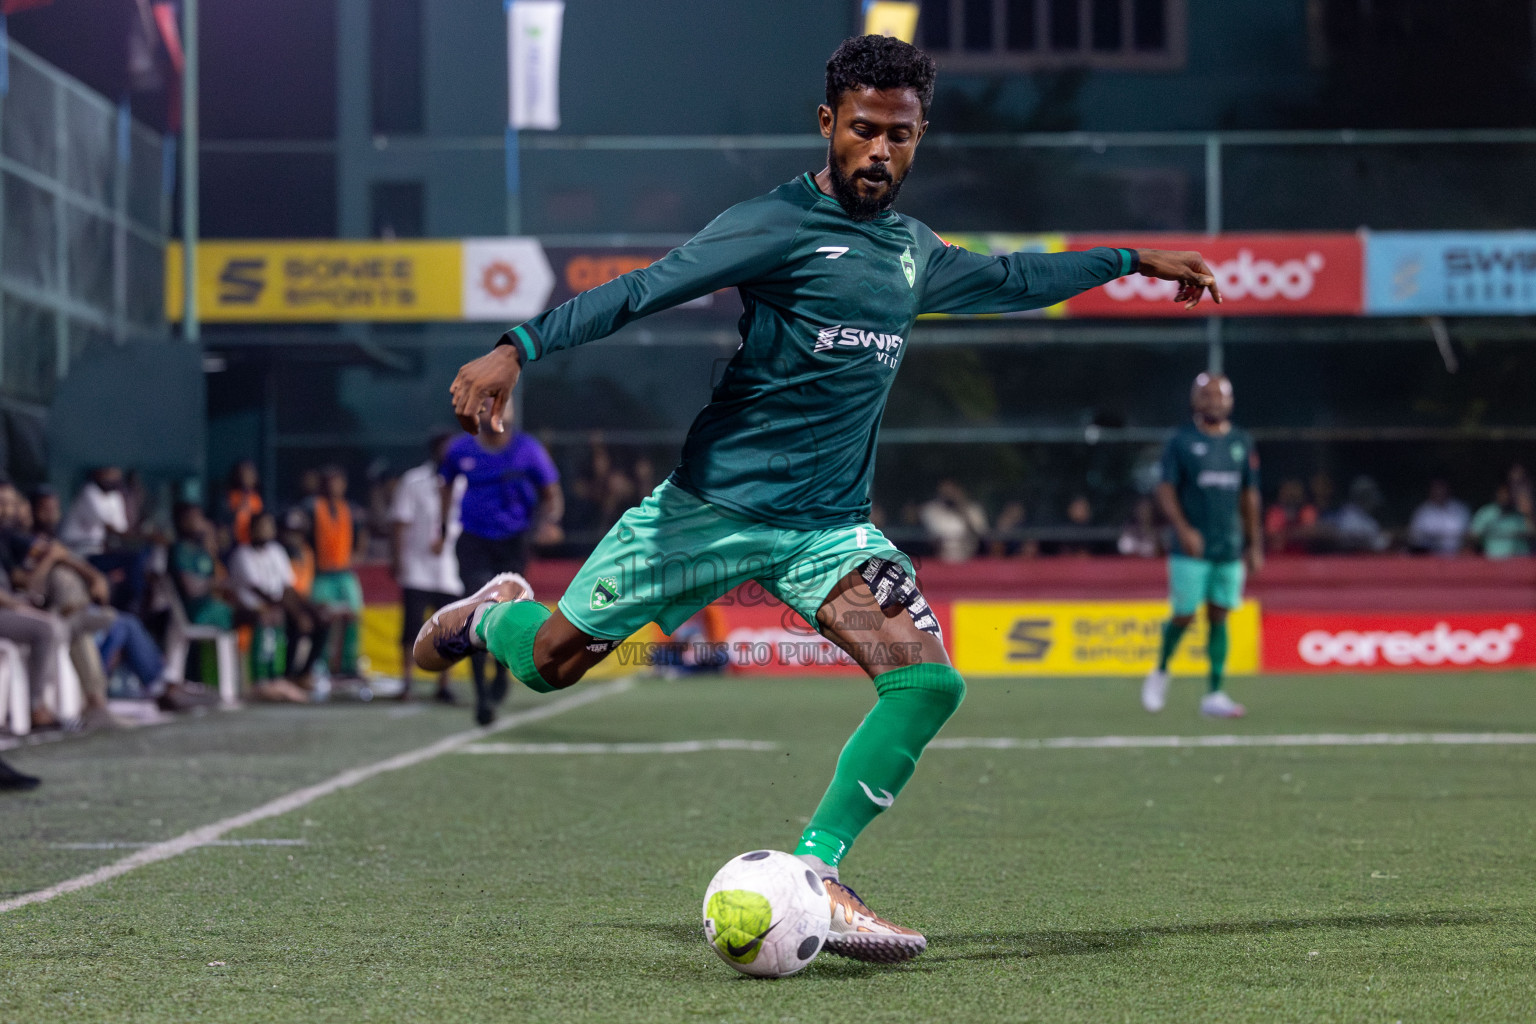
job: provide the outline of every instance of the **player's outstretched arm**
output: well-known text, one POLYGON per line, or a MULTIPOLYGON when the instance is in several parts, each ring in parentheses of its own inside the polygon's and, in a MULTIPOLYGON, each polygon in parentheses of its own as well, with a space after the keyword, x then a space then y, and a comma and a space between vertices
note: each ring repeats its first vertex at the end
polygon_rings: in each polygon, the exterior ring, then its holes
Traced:
POLYGON ((463 366, 451 387, 455 414, 465 431, 477 431, 482 404, 489 400, 492 426, 499 434, 506 403, 525 362, 608 336, 634 320, 698 298, 722 288, 744 284, 773 267, 789 245, 804 213, 770 195, 736 205, 718 216, 696 236, 648 267, 637 269, 587 291, 505 333, 492 352, 463 366))
POLYGON ((1005 313, 1048 307, 1117 278, 1136 273, 1181 283, 1175 300, 1192 310, 1207 289, 1218 304, 1221 300, 1214 276, 1198 253, 1100 247, 1084 251, 1049 253, 1021 252, 1003 256, 983 255, 941 242, 935 235, 924 243, 925 257, 921 311, 935 313, 1005 313))
POLYGON ((1142 275, 1158 279, 1178 282, 1181 286, 1173 301, 1184 303, 1186 309, 1195 309, 1207 289, 1215 303, 1219 304, 1223 301, 1213 273, 1199 252, 1189 252, 1154 250, 1139 250, 1138 270, 1142 275))

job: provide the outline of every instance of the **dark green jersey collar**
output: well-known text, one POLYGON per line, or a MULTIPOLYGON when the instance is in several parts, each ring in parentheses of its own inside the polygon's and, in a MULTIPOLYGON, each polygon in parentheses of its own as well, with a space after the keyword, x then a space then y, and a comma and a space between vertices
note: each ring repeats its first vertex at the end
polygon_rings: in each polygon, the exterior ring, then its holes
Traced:
MULTIPOLYGON (((829 195, 818 187, 813 172, 804 172, 801 177, 802 182, 818 200, 824 200, 836 208, 844 217, 848 216, 840 202, 833 196, 829 195)), ((887 209, 867 223, 888 223, 895 220, 897 216, 893 210, 887 209)))

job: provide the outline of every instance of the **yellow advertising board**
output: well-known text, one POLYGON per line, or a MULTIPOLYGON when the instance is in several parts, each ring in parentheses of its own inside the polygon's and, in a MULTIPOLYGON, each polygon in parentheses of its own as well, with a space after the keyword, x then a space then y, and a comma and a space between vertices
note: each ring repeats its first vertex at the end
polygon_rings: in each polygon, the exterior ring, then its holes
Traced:
POLYGON ((891 36, 908 43, 914 42, 919 12, 919 4, 913 0, 873 0, 865 4, 865 34, 891 36))
MULTIPOLYGON (((1005 676, 1142 676, 1154 666, 1159 652, 1162 626, 1170 614, 1167 603, 1156 601, 1098 602, 1012 602, 980 601, 954 604, 951 629, 956 668, 966 675, 1005 676)), ((1257 602, 1247 601, 1229 617, 1229 674, 1255 674, 1259 665, 1260 610, 1257 602)), ((1207 671, 1207 628, 1202 614, 1186 634, 1169 669, 1175 674, 1201 675, 1207 671)))
MULTIPOLYGON (((197 289, 199 318, 211 322, 309 322, 410 320, 415 321, 458 320, 463 313, 461 241, 210 241, 198 244, 197 289)), ((183 276, 180 244, 170 244, 166 253, 165 307, 168 319, 179 320, 183 310, 183 276)))

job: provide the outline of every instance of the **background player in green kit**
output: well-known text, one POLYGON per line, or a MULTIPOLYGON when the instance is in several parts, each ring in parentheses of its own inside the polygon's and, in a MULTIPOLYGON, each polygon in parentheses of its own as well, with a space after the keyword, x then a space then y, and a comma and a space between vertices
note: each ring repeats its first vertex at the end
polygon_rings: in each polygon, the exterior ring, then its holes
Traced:
POLYGON ((1168 663, 1201 604, 1206 605, 1208 621, 1209 690, 1199 705, 1202 715, 1227 718, 1241 717, 1246 711, 1222 689, 1229 644, 1227 617, 1241 603, 1245 571, 1258 572, 1263 562, 1257 453, 1250 435, 1232 425, 1233 389, 1224 375, 1201 373, 1190 392, 1194 418, 1180 427, 1165 447, 1156 499, 1174 528, 1176 547, 1168 562, 1172 618, 1165 624, 1158 666, 1144 679, 1142 705, 1152 713, 1165 706, 1169 680, 1168 663))
POLYGON ((1180 282, 1178 300, 1193 308, 1207 289, 1220 301, 1211 272, 1198 254, 1102 248, 1076 253, 985 256, 947 245, 922 223, 890 211, 925 131, 934 78, 934 62, 916 48, 891 38, 869 35, 844 41, 830 60, 819 127, 829 141, 828 165, 727 210, 685 244, 652 265, 588 291, 508 332, 492 352, 464 366, 452 386, 455 410, 467 431, 487 414, 499 430, 502 411, 525 363, 608 335, 639 317, 733 286, 743 301, 740 347, 688 433, 678 468, 644 502, 621 517, 585 564, 552 613, 534 601, 523 580, 506 575, 432 617, 415 644, 418 665, 435 670, 484 648, 525 684, 543 693, 571 686, 623 640, 651 620, 670 632, 710 601, 753 579, 812 623, 872 676, 878 698, 837 761, 834 777, 795 850, 823 879, 835 912, 826 949, 863 960, 905 961, 927 946, 922 934, 881 920, 839 880, 838 865, 857 835, 898 797, 924 748, 962 701, 964 681, 950 665, 935 617, 917 588, 911 564, 868 520, 876 441, 885 401, 919 312, 990 313, 1045 307, 1130 272, 1180 282))

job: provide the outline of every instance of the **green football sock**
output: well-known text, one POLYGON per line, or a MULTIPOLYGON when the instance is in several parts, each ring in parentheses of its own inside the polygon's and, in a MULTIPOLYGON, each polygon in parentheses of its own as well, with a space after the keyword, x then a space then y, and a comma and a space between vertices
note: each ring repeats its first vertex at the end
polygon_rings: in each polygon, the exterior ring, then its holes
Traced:
POLYGON ((894 801, 912 774, 923 749, 955 711, 964 697, 965 685, 959 673, 947 665, 919 664, 882 673, 873 680, 879 696, 875 705, 842 750, 831 783, 796 848, 796 854, 812 854, 834 868, 863 829, 894 801))
POLYGON ((1208 645, 1208 656, 1210 668, 1209 685, 1209 692, 1219 691, 1222 687, 1229 646, 1229 636, 1226 618, 1210 623, 1208 645))
POLYGON ((1168 665, 1188 627, 1188 623, 1180 624, 1175 619, 1171 619, 1163 625, 1161 647, 1158 664, 1158 671, 1166 672, 1168 665))
POLYGON ((493 657, 527 687, 537 692, 546 693, 556 689, 539 674, 534 661, 534 640, 539 629, 552 613, 548 608, 534 601, 517 601, 492 604, 479 612, 479 620, 473 627, 493 657))

